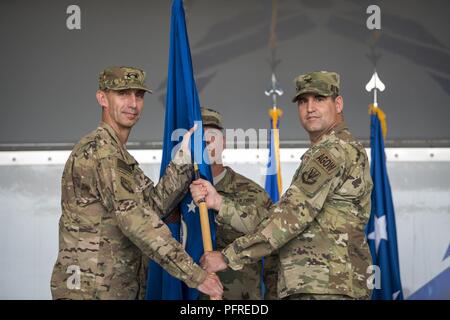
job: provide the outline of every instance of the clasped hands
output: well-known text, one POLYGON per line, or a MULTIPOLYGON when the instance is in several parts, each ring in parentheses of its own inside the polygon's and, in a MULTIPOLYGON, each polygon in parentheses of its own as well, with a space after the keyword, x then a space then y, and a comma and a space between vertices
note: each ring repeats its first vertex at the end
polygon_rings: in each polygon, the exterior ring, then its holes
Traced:
MULTIPOLYGON (((202 179, 196 179, 190 186, 190 191, 194 202, 198 205, 199 202, 204 201, 208 209, 219 211, 222 201, 222 197, 216 190, 209 181, 202 179)), ((205 252, 200 261, 201 267, 209 273, 213 273, 227 269, 227 265, 221 252, 217 251, 212 251, 210 252, 205 252)))
MULTIPOLYGON (((221 197, 209 181, 202 179, 197 179, 191 184, 190 189, 191 194, 194 201, 197 205, 201 202, 205 202, 208 209, 213 209, 219 211, 221 203, 221 197)), ((200 264, 203 269, 209 273, 209 277, 217 277, 216 272, 224 270, 228 267, 221 252, 216 251, 204 252, 204 254, 200 260, 200 264)), ((201 292, 203 288, 199 287, 199 289, 201 292)))

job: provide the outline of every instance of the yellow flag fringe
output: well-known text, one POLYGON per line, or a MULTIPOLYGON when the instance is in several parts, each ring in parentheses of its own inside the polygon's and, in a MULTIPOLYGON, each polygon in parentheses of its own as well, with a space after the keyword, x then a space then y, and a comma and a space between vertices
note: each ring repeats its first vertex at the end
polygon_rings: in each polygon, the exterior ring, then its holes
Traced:
POLYGON ((272 120, 272 128, 274 136, 274 147, 276 164, 278 192, 281 197, 282 191, 282 183, 280 159, 279 148, 279 130, 277 127, 278 119, 282 116, 283 112, 282 109, 278 108, 270 108, 268 111, 269 115, 272 120))
POLYGON ((381 124, 383 136, 384 139, 386 139, 387 133, 387 127, 386 116, 384 112, 378 107, 373 104, 370 104, 369 107, 369 115, 373 115, 376 114, 381 124))

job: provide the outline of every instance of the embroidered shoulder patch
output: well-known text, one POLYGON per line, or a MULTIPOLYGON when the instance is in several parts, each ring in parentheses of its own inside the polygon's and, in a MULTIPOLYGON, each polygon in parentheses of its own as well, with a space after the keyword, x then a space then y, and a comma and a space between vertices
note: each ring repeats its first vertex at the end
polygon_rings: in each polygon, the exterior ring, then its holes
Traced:
POLYGON ((302 165, 301 171, 297 178, 296 185, 310 196, 314 196, 321 188, 324 185, 331 180, 339 169, 341 161, 328 150, 325 148, 321 148, 311 157, 307 159, 307 161, 303 167, 302 165))
POLYGON ((134 171, 132 167, 123 160, 119 158, 116 158, 116 167, 117 173, 115 181, 114 180, 115 186, 115 194, 116 200, 128 200, 136 198, 136 187, 134 177, 133 175, 134 171))
POLYGON ((320 171, 313 167, 312 167, 307 171, 303 172, 301 176, 302 176, 302 182, 309 185, 316 183, 321 174, 320 171))
POLYGON ((139 196, 137 192, 135 182, 131 176, 122 174, 119 169, 117 176, 113 183, 114 183, 115 200, 119 201, 126 200, 131 200, 136 201, 139 196))
POLYGON ((327 150, 320 151, 322 152, 319 152, 319 155, 314 157, 314 159, 318 164, 322 166, 323 169, 329 173, 333 171, 337 166, 336 162, 331 155, 327 150))
POLYGON ((133 170, 132 169, 126 162, 119 158, 117 158, 116 165, 118 170, 122 173, 126 175, 132 175, 133 170))
POLYGON ((132 186, 129 180, 121 176, 120 178, 121 180, 121 184, 124 189, 130 193, 134 193, 133 187, 132 186))

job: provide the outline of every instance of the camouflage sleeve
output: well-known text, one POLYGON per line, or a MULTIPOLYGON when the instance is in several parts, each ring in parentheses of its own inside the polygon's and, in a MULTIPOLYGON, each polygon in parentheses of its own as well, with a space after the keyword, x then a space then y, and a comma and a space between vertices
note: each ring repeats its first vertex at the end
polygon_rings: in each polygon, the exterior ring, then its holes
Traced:
POLYGON ((142 255, 141 261, 141 265, 139 271, 138 277, 139 281, 139 289, 137 297, 138 300, 145 300, 147 285, 147 280, 149 259, 146 255, 142 255))
POLYGON ((180 150, 176 154, 173 161, 169 163, 164 174, 160 179, 156 186, 150 185, 144 192, 145 197, 159 214, 161 215, 165 215, 173 211, 188 190, 188 187, 192 179, 193 171, 193 167, 191 164, 190 156, 185 154, 180 150))
POLYGON ((276 205, 272 206, 270 216, 263 228, 258 229, 256 233, 239 238, 222 251, 231 269, 240 270, 246 264, 252 263, 278 249, 305 230, 321 210, 330 191, 335 188, 345 167, 345 159, 336 152, 330 152, 328 148, 320 147, 314 151, 311 157, 301 168, 289 188, 276 205))
POLYGON ((114 212, 118 226, 126 237, 127 237, 146 255, 158 263, 168 272, 173 276, 183 281, 190 287, 197 287, 207 278, 207 273, 196 264, 192 259, 184 250, 181 244, 173 238, 169 229, 161 220, 151 207, 146 203, 138 193, 134 193, 130 187, 134 182, 130 172, 122 169, 123 165, 118 165, 121 159, 113 156, 109 156, 98 160, 96 173, 103 205, 109 210, 114 212))
POLYGON ((272 254, 264 258, 264 262, 263 277, 266 288, 264 299, 267 300, 277 300, 278 298, 277 284, 278 280, 278 253, 272 253, 272 254))
POLYGON ((216 216, 216 223, 220 225, 227 225, 237 232, 241 233, 242 235, 255 232, 255 231, 262 221, 268 217, 269 213, 269 209, 272 204, 271 200, 265 191, 261 190, 257 192, 241 194, 239 192, 234 199, 229 196, 222 196, 222 204, 218 213, 216 216))

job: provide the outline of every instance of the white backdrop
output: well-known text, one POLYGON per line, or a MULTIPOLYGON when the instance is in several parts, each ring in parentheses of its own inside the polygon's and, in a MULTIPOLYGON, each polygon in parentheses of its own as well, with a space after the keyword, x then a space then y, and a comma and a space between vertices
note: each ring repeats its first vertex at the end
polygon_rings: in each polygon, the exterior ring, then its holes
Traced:
MULTIPOLYGON (((58 251, 58 220, 60 216, 60 181, 64 163, 69 153, 65 151, 41 152, 0 152, 0 299, 51 299, 49 283, 52 269, 58 251)), ((450 258, 444 259, 450 240, 450 149, 387 149, 388 167, 396 212, 401 275, 405 297, 409 296, 445 270, 450 267, 450 258)), ((263 174, 267 156, 266 151, 248 150, 229 150, 225 155, 225 163, 231 166, 237 171, 263 186, 265 178, 263 174)), ((156 182, 159 175, 160 150, 131 150, 148 176, 156 182)), ((282 149, 281 153, 283 182, 284 190, 288 187, 304 149, 282 149)))

